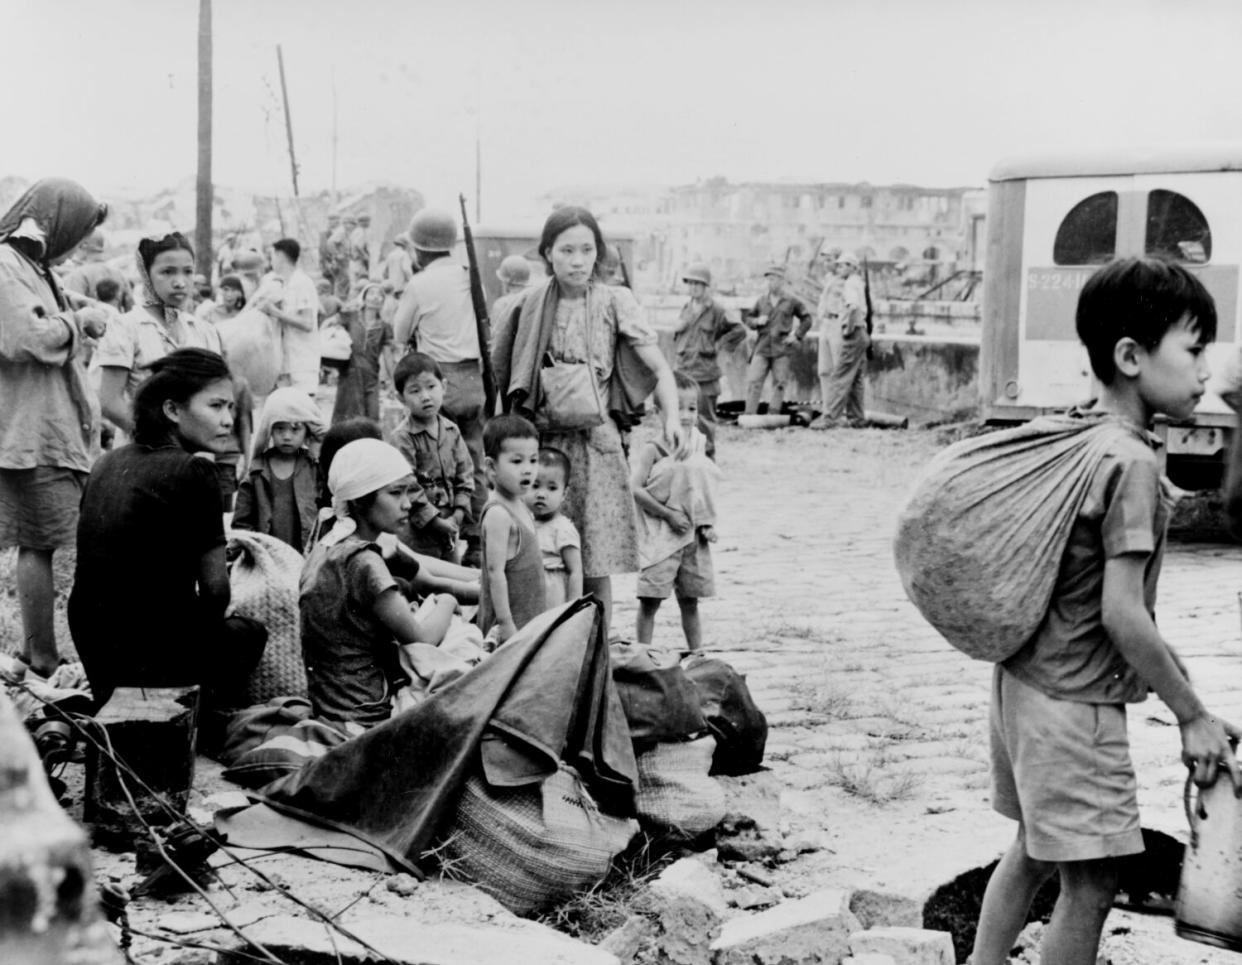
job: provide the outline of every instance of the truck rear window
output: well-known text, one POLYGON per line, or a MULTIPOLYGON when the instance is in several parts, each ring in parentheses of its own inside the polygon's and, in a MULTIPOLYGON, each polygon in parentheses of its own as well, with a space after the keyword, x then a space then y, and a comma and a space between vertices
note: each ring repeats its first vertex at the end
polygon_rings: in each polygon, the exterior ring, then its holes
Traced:
POLYGON ((1205 263, 1210 260, 1212 243, 1210 228, 1201 210, 1185 196, 1168 190, 1158 189, 1148 193, 1145 248, 1147 254, 1163 256, 1172 260, 1189 263, 1205 263))
POLYGON ((1116 192, 1109 191, 1091 195, 1074 206, 1065 217, 1058 229, 1054 243, 1053 259, 1055 265, 1084 265, 1101 264, 1111 260, 1116 251, 1118 196, 1116 192))

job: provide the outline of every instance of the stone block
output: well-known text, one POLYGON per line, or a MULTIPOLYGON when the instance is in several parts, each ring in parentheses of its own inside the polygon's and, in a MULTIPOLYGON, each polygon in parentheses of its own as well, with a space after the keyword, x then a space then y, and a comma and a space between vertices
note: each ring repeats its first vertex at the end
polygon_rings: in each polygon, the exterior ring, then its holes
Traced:
POLYGON ((694 858, 683 858, 672 864, 650 885, 649 896, 655 919, 656 961, 662 965, 710 965, 712 943, 718 936, 728 909, 722 885, 715 871, 694 858))
MULTIPOLYGON (((352 933, 398 965, 511 965, 533 961, 545 965, 619 965, 616 955, 578 941, 535 922, 512 921, 499 925, 426 924, 409 918, 387 917, 350 919, 345 925, 352 933)), ((371 951, 320 923, 293 916, 274 916, 244 928, 243 932, 282 960, 299 965, 372 965, 377 960, 371 951)), ((216 965, 246 965, 253 961, 253 949, 234 937, 227 951, 220 953, 216 965)))
MULTIPOLYGON (((194 749, 199 687, 175 688, 118 688, 94 719, 104 728, 114 754, 122 760, 162 799, 179 813, 184 814, 193 782, 195 763, 194 749)), ((149 839, 129 802, 115 766, 92 746, 87 755, 84 819, 94 827, 97 842, 139 851, 141 871, 143 849, 149 839)), ((158 801, 140 788, 136 782, 126 776, 125 785, 136 804, 143 820, 155 826, 168 825, 172 819, 158 801)))
POLYGON ((948 932, 927 930, 919 928, 885 927, 854 933, 849 937, 850 950, 854 955, 871 954, 889 955, 897 965, 955 965, 956 960, 952 940, 948 932))
POLYGON ((783 965, 787 963, 836 965, 849 954, 849 936, 858 930, 858 921, 849 909, 850 892, 844 890, 824 889, 813 893, 804 898, 786 902, 758 914, 734 918, 726 922, 711 949, 715 952, 714 965, 783 965))
POLYGON ((891 956, 877 953, 864 953, 864 954, 843 959, 841 965, 896 965, 895 960, 891 956))
POLYGON ((865 929, 884 927, 901 927, 918 928, 923 925, 923 902, 910 896, 861 888, 854 891, 851 900, 850 908, 865 929))
POLYGON ((598 943, 597 947, 616 956, 621 965, 632 965, 644 949, 654 944, 656 925, 652 920, 642 914, 633 914, 598 943))

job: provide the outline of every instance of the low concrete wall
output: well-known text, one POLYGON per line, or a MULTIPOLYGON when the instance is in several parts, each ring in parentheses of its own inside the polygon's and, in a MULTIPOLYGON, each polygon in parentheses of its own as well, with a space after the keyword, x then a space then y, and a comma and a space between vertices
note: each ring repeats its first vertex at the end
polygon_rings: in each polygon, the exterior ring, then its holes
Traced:
MULTIPOLYGON (((973 339, 930 339, 897 335, 875 334, 873 342, 873 358, 868 362, 866 404, 868 408, 908 416, 917 423, 970 417, 978 411, 978 371, 979 343, 973 339)), ((795 352, 792 363, 793 377, 785 397, 792 401, 819 401, 820 395, 817 373, 817 335, 813 330, 795 352)), ((749 347, 744 345, 722 358, 722 401, 744 398, 749 347)), ((671 329, 660 328, 660 347, 668 359, 673 360, 671 329)))

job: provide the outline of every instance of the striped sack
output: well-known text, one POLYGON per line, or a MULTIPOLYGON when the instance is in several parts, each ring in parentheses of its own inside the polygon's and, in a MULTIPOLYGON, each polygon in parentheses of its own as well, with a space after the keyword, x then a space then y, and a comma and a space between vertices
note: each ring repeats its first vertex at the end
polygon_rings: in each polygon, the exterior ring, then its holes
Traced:
POLYGON ((299 600, 299 578, 304 559, 294 548, 272 536, 245 530, 230 530, 228 534, 229 550, 240 553, 230 567, 231 604, 228 615, 249 617, 268 629, 268 640, 259 664, 251 674, 247 689, 247 699, 252 703, 260 703, 278 696, 306 696, 307 678, 301 643, 299 600))
POLYGON ((443 862, 449 875, 461 873, 517 914, 527 915, 594 885, 606 877, 614 857, 624 850, 639 829, 636 821, 602 814, 573 769, 563 765, 540 784, 514 788, 490 787, 477 770, 466 781, 454 821, 445 836, 443 862))
POLYGON ((640 822, 649 830, 673 838, 690 840, 716 827, 725 816, 726 807, 724 789, 709 773, 716 746, 714 737, 705 736, 698 739, 674 743, 658 743, 651 749, 637 756, 639 782, 636 794, 636 806, 640 822))

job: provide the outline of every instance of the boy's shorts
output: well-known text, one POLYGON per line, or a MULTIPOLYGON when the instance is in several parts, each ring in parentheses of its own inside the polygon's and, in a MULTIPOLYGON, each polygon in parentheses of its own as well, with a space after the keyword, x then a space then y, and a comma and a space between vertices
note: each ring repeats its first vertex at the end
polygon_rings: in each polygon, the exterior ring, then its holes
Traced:
POLYGON ((683 548, 666 559, 642 569, 638 580, 637 597, 665 599, 675 590, 680 599, 696 599, 715 595, 714 574, 709 544, 697 536, 683 548))
POLYGON ((1032 859, 1050 862, 1080 861, 1140 853, 1144 850, 1137 801, 1137 779, 1129 753, 1125 704, 1093 704, 1054 699, 1027 685, 997 664, 994 673, 991 713, 992 798, 994 810, 1023 824, 1027 854, 1032 859))

